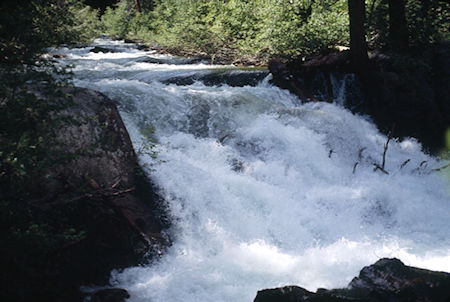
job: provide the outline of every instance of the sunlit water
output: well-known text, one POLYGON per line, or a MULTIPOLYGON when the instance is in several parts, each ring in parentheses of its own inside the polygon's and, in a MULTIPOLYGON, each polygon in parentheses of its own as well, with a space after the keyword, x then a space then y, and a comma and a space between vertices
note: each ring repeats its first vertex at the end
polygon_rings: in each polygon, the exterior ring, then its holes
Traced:
POLYGON ((258 289, 293 284, 300 285, 310 290, 344 286, 364 267, 383 257, 398 257, 407 264, 442 271, 450 271, 449 205, 450 195, 448 179, 431 170, 447 164, 423 153, 419 144, 413 139, 400 142, 391 141, 388 147, 385 168, 389 175, 374 170, 374 163, 380 164, 386 139, 367 118, 354 115, 340 105, 321 103, 304 104, 296 97, 269 84, 267 79, 255 87, 205 86, 200 82, 187 86, 165 85, 160 81, 173 77, 233 69, 232 66, 153 64, 143 62, 152 53, 135 50, 134 45, 98 39, 95 43, 116 49, 117 53, 89 53, 89 48, 57 50, 68 55, 62 62, 74 64, 75 85, 99 90, 117 102, 136 150, 148 145, 150 128, 156 129, 150 136, 156 141, 157 161, 144 152, 140 156, 140 160, 166 200, 173 224, 168 232, 174 243, 163 257, 150 265, 132 268, 112 273, 111 284, 128 289, 131 295, 130 301, 252 301, 258 289))

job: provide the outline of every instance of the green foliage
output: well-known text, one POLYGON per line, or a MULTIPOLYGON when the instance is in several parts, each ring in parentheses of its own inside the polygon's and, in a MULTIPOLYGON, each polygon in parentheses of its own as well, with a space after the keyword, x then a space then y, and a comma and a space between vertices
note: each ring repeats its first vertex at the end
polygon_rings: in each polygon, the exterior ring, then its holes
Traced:
POLYGON ((282 55, 316 53, 325 51, 331 46, 338 44, 346 45, 348 40, 348 20, 345 0, 330 0, 322 1, 300 0, 233 0, 223 1, 201 0, 166 0, 157 2, 154 10, 145 10, 141 13, 135 13, 131 2, 123 1, 114 9, 110 7, 102 18, 108 33, 118 37, 130 36, 153 42, 172 49, 187 52, 205 53, 212 56, 226 54, 233 57, 248 56, 266 58, 273 54, 282 55))
POLYGON ((55 0, 39 0, 23 1, 3 0, 0 6, 0 62, 9 63, 31 63, 35 61, 37 56, 45 47, 66 43, 85 42, 91 39, 100 32, 100 24, 97 16, 98 12, 82 5, 82 1, 72 0, 61 1, 55 0))
MULTIPOLYGON (((265 60, 272 55, 284 56, 299 55, 308 55, 328 52, 334 45, 349 46, 349 36, 348 9, 346 0, 196 0, 167 0, 153 1, 154 5, 150 10, 149 1, 142 1, 143 11, 137 14, 132 0, 123 0, 114 8, 109 8, 102 19, 108 34, 121 38, 128 37, 141 39, 158 44, 179 53, 204 53, 213 57, 218 56, 236 58, 248 56, 265 60)), ((445 1, 435 0, 424 1, 408 0, 406 4, 406 16, 410 35, 409 39, 412 47, 427 45, 449 39, 450 4, 445 1)), ((368 46, 372 49, 385 48, 388 44, 389 19, 387 1, 375 0, 366 0, 368 46)))
POLYGON ((406 7, 406 15, 408 26, 410 42, 412 46, 422 46, 450 39, 450 3, 446 1, 428 0, 430 1, 408 1, 406 7), (428 2, 428 6, 424 4, 428 2))
POLYGON ((80 2, 75 1, 75 3, 69 6, 72 15, 74 20, 74 24, 71 29, 71 31, 75 32, 76 38, 76 42, 86 43, 97 37, 98 35, 102 33, 103 29, 102 25, 99 18, 99 11, 92 8, 88 6, 85 6, 80 2))
POLYGON ((44 216, 35 202, 47 195, 44 183, 52 181, 49 171, 56 166, 65 163, 67 159, 55 151, 50 151, 49 146, 55 146, 54 134, 62 121, 55 117, 56 113, 71 104, 70 96, 65 95, 61 88, 67 84, 67 79, 70 75, 64 70, 60 70, 45 62, 40 61, 38 67, 33 67, 21 65, 15 66, 2 66, 0 72, 0 145, 0 244, 4 249, 0 249, 2 257, 6 254, 15 253, 15 257, 32 257, 31 263, 42 261, 48 252, 85 234, 78 232, 70 231, 70 226, 54 224, 61 219, 53 216, 50 220, 44 216))
POLYGON ((0 135, 0 164, 0 185, 2 193, 13 192, 28 192, 27 187, 33 185, 37 174, 41 173, 44 167, 49 165, 51 160, 44 146, 44 142, 52 138, 50 116, 55 110, 63 108, 64 104, 44 102, 33 93, 27 90, 37 83, 47 85, 47 89, 44 93, 46 97, 57 97, 62 95, 59 89, 65 81, 64 77, 55 79, 46 71, 38 71, 34 68, 20 67, 0 69, 0 127, 2 131, 0 135))
MULTIPOLYGON (((412 48, 422 48, 425 46, 444 41, 450 40, 450 5, 448 1, 434 0, 423 1, 413 0, 406 1, 405 12, 409 35, 409 43, 412 48)), ((375 0, 366 1, 367 11, 367 23, 368 43, 370 48, 375 49, 385 48, 389 46, 389 41, 388 37, 389 29, 389 22, 388 5, 387 1, 375 0)))
POLYGON ((104 27, 105 33, 117 38, 125 38, 129 32, 129 28, 130 22, 134 16, 135 12, 131 6, 127 1, 120 1, 114 8, 110 7, 107 8, 101 19, 104 27))

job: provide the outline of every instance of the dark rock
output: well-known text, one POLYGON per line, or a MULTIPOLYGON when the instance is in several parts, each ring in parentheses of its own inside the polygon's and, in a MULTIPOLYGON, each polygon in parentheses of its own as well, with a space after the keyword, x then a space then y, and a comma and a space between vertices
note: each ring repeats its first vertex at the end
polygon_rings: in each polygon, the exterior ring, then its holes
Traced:
POLYGON ((356 292, 366 292, 367 296, 373 299, 378 299, 378 301, 448 301, 450 298, 450 274, 443 272, 437 272, 406 266, 399 259, 390 259, 384 258, 369 266, 362 269, 358 277, 354 278, 349 284, 349 288, 356 292))
POLYGON ((437 272, 406 266, 398 259, 390 259, 384 258, 369 266, 362 269, 358 277, 354 278, 349 284, 347 288, 328 290, 319 288, 315 294, 300 287, 292 286, 258 291, 255 302, 298 302, 302 301, 319 302, 323 301, 330 302, 334 301, 349 302, 353 301, 366 302, 404 302, 421 301, 446 302, 450 301, 450 273, 437 272))
POLYGON ((94 48, 89 51, 95 53, 101 53, 99 52, 106 53, 113 53, 117 52, 113 49, 107 48, 96 46, 94 48))
MULTIPOLYGON (((153 185, 144 175, 137 163, 137 159, 131 141, 114 102, 99 92, 80 88, 63 88, 61 92, 72 97, 70 101, 57 97, 50 101, 44 92, 46 88, 41 86, 29 88, 37 97, 47 102, 66 103, 63 109, 55 111, 52 118, 59 123, 53 134, 54 139, 48 150, 47 158, 54 159, 56 163, 42 172, 42 179, 38 179, 36 188, 29 192, 31 206, 28 214, 34 218, 33 223, 44 224, 58 232, 71 229, 81 232, 79 236, 67 239, 63 245, 51 246, 39 263, 26 251, 5 250, 11 259, 7 267, 8 276, 2 279, 8 282, 6 291, 0 292, 0 301, 82 301, 82 295, 79 289, 82 285, 103 285, 108 283, 111 270, 123 268, 139 264, 145 255, 150 259, 159 256, 168 241, 162 231, 168 225, 164 210, 163 201, 157 194, 153 185)), ((101 300, 103 301, 122 301, 123 300, 101 300)))
POLYGON ((128 292, 124 289, 116 288, 112 288, 108 289, 98 290, 91 295, 90 302, 125 302, 130 296, 128 292))
POLYGON ((50 54, 50 56, 52 56, 54 58, 64 58, 68 56, 65 54, 50 54))
POLYGON ((287 302, 306 301, 315 294, 297 286, 286 286, 281 288, 267 289, 259 291, 253 302, 274 302, 272 301, 281 302, 287 302))
POLYGON ((253 71, 245 71, 234 70, 230 71, 215 71, 204 73, 197 73, 193 75, 185 76, 173 77, 169 79, 162 81, 165 84, 174 84, 183 86, 186 85, 191 85, 197 81, 203 82, 204 85, 209 86, 213 86, 228 85, 234 87, 255 86, 263 80, 269 74, 268 71, 263 70, 253 71))
POLYGON ((149 51, 150 49, 150 47, 146 45, 142 44, 138 44, 137 47, 138 50, 149 51))
POLYGON ((200 63, 206 60, 208 60, 202 57, 192 57, 188 58, 178 57, 169 58, 165 57, 166 58, 161 58, 151 57, 150 56, 139 59, 139 62, 141 62, 153 64, 158 64, 179 65, 184 65, 195 64, 200 63))

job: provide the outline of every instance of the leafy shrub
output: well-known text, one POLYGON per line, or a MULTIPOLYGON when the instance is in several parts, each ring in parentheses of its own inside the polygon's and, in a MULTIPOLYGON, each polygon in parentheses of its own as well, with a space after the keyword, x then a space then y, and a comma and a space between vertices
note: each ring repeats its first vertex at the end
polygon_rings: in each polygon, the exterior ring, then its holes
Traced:
POLYGON ((104 27, 105 33, 117 38, 122 38, 126 37, 129 32, 129 28, 130 22, 134 16, 135 12, 127 1, 121 1, 114 7, 108 7, 102 17, 101 20, 104 27))

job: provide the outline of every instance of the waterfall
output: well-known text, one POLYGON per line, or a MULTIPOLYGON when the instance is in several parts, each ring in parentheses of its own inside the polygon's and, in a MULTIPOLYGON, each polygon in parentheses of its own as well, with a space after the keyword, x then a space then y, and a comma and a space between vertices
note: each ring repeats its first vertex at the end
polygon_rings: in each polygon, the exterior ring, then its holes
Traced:
POLYGON ((115 53, 89 53, 91 47, 57 50, 66 55, 60 64, 73 64, 75 85, 101 91, 117 103, 136 150, 152 141, 157 152, 157 159, 146 153, 140 154, 140 161, 165 198, 173 224, 169 231, 173 244, 163 256, 149 265, 130 268, 112 273, 111 284, 128 289, 131 295, 130 301, 252 301, 258 289, 295 284, 311 290, 344 286, 364 267, 383 257, 398 257, 407 264, 442 271, 450 271, 450 213, 448 209, 450 197, 450 181, 445 175, 432 170, 447 163, 422 152, 420 144, 413 138, 389 143, 386 155, 385 169, 389 174, 374 169, 374 164, 381 164, 386 138, 367 118, 353 114, 342 106, 345 90, 340 91, 338 103, 304 103, 289 92, 270 85, 269 77, 253 86, 207 85, 199 79, 200 75, 239 72, 252 76, 256 71, 239 71, 235 66, 218 66, 203 64, 179 64, 179 59, 137 50, 133 44, 99 39, 93 44, 114 49, 115 53), (193 76, 195 80, 190 85, 178 85, 166 81, 172 78, 193 76), (149 127, 155 130, 148 135, 149 127))

